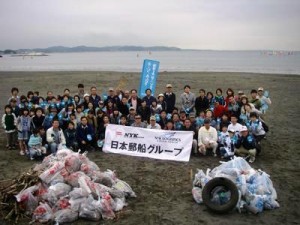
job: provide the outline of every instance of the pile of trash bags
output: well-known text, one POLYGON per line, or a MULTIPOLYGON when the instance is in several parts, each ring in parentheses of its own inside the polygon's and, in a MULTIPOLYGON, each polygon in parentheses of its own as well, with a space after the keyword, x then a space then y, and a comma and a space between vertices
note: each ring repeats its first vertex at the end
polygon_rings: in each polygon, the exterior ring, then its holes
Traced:
MULTIPOLYGON (((213 170, 207 169, 206 173, 202 170, 198 170, 198 171, 193 182, 192 194, 195 201, 199 204, 203 203, 203 189, 208 182, 216 178, 225 178, 231 181, 236 185, 238 192, 236 192, 238 200, 235 206, 240 213, 244 211, 249 211, 253 213, 261 213, 265 209, 273 209, 281 207, 277 201, 277 193, 268 174, 260 170, 255 170, 248 164, 246 160, 240 157, 236 157, 228 162, 224 162, 219 166, 214 168, 213 170)), ((234 196, 230 196, 231 192, 224 191, 220 194, 213 194, 211 201, 220 205, 234 196)))
POLYGON ((124 181, 118 178, 114 172, 110 170, 102 172, 96 164, 88 159, 87 155, 74 152, 68 149, 62 149, 57 152, 56 156, 50 155, 44 159, 42 163, 35 166, 34 170, 39 172, 40 182, 33 186, 27 188, 23 190, 15 196, 17 201, 24 209, 28 215, 32 215, 33 221, 44 223, 55 220, 56 224, 74 221, 81 218, 93 221, 97 221, 101 219, 114 219, 116 211, 120 211, 123 207, 127 205, 126 198, 131 197, 136 197, 135 193, 129 185, 124 181))

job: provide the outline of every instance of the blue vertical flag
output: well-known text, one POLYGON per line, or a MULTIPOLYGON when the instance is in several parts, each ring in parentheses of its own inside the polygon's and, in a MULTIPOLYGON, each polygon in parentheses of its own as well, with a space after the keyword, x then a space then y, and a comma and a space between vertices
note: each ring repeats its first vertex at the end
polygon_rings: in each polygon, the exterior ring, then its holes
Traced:
POLYGON ((145 92, 146 89, 151 89, 152 91, 152 95, 156 94, 155 93, 157 76, 158 76, 159 65, 159 61, 157 61, 145 59, 143 65, 142 73, 141 76, 139 93, 141 98, 145 96, 146 95, 145 92))

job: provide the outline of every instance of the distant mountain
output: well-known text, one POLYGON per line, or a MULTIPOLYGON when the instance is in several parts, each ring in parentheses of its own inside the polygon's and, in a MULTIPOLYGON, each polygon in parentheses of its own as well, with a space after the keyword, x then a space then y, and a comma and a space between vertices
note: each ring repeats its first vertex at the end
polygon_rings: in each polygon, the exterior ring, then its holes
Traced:
POLYGON ((30 52, 34 52, 53 53, 58 53, 79 52, 92 52, 111 51, 180 51, 181 49, 176 47, 156 46, 147 47, 141 46, 116 46, 96 47, 80 46, 72 47, 58 46, 54 46, 52 47, 44 48, 24 49, 19 49, 14 51, 18 53, 30 52))

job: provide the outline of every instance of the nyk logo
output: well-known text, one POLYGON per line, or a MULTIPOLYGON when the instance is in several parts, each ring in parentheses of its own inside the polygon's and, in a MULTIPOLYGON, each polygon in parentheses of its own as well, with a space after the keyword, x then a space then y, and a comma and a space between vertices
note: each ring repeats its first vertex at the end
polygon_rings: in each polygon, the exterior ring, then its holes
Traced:
POLYGON ((125 133, 124 137, 131 138, 144 138, 137 135, 139 134, 135 133, 125 133))

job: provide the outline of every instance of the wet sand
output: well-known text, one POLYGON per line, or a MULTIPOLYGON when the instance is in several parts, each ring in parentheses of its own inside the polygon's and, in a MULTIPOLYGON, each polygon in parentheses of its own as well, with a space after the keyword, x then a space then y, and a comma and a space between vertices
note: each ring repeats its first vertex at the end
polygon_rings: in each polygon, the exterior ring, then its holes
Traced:
MULTIPOLYGON (((264 211, 261 215, 239 214, 234 211, 225 215, 219 215, 209 212, 204 205, 197 205, 194 201, 191 194, 192 182, 190 175, 191 170, 195 173, 197 168, 202 169, 213 168, 219 164, 219 159, 211 157, 192 157, 189 163, 162 161, 144 158, 135 158, 127 156, 97 152, 89 153, 89 157, 97 163, 102 170, 110 169, 116 170, 120 178, 128 182, 139 197, 129 200, 129 205, 119 215, 119 219, 112 221, 88 222, 81 220, 73 224, 182 224, 186 225, 203 224, 299 224, 300 193, 299 150, 300 142, 298 125, 300 121, 299 117, 300 91, 300 76, 263 74, 237 73, 212 73, 200 72, 191 73, 177 72, 171 73, 160 73, 157 84, 156 95, 164 91, 165 84, 171 83, 178 100, 185 84, 189 84, 197 96, 200 88, 214 92, 219 86, 225 91, 229 86, 237 92, 240 88, 249 94, 250 90, 261 86, 270 92, 270 96, 272 100, 272 106, 267 113, 266 120, 270 128, 267 139, 262 142, 263 151, 253 165, 254 168, 263 170, 269 174, 278 193, 278 200, 281 206, 278 210, 264 211)), ((98 72, 0 72, 1 85, 0 94, 1 115, 10 93, 10 89, 14 86, 18 87, 21 94, 26 94, 28 90, 39 91, 42 96, 46 95, 47 90, 51 90, 56 94, 62 94, 64 88, 69 88, 72 94, 76 93, 78 83, 83 83, 87 92, 92 85, 96 85, 101 95, 109 87, 120 87, 124 89, 139 88, 139 73, 98 72)), ((19 155, 17 150, 8 151, 5 147, 5 135, 1 129, 0 142, 0 180, 12 178, 21 172, 30 168, 33 162, 19 155)), ((21 224, 28 224, 27 220, 21 224)), ((8 221, 3 224, 10 224, 8 221)))

